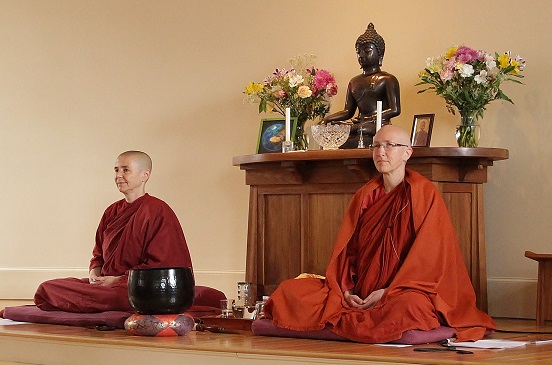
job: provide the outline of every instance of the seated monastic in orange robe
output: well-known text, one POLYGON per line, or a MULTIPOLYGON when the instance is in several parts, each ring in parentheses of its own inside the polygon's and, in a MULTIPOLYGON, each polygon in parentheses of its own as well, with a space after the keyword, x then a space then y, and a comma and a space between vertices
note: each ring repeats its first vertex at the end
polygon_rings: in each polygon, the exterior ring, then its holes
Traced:
MULTIPOLYGON (((463 340, 482 338, 486 331, 496 328, 488 315, 476 308, 476 299, 444 201, 433 183, 414 171, 406 170, 402 181, 386 193, 382 176, 371 180, 355 194, 343 220, 324 279, 316 278, 289 279, 281 283, 265 305, 265 312, 276 326, 297 331, 328 329, 341 336, 357 342, 384 343, 399 339, 404 332, 410 330, 430 330, 443 325, 457 328, 457 337, 463 340), (350 292, 363 299, 382 290, 384 295, 369 308, 361 309, 348 304, 344 292, 350 292)), ((388 158, 384 154, 400 153, 396 147, 407 148, 395 142, 395 146, 388 147, 389 151, 381 152, 383 160, 388 158)), ((387 126, 381 129, 388 133, 399 127, 387 126)))
POLYGON ((109 311, 132 311, 128 298, 127 283, 129 270, 142 268, 169 267, 192 267, 192 263, 182 228, 174 212, 165 202, 146 193, 143 188, 151 170, 151 161, 147 155, 141 152, 130 151, 119 155, 115 169, 117 186, 126 198, 116 202, 106 209, 97 229, 96 240, 90 265, 90 277, 85 279, 73 278, 65 278, 46 281, 39 286, 34 298, 35 303, 40 309, 87 313, 109 311))

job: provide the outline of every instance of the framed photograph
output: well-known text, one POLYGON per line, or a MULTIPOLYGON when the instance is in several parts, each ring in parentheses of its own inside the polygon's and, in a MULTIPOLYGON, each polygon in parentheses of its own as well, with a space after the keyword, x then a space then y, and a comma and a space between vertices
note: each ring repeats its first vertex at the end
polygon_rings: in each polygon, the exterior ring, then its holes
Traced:
MULTIPOLYGON (((286 135, 285 118, 272 118, 262 119, 261 121, 257 145, 257 153, 267 153, 282 152, 282 142, 285 141, 286 135)), ((290 118, 291 124, 291 134, 290 138, 293 140, 295 133, 297 122, 297 118, 295 117, 290 118)))
POLYGON ((431 138, 434 119, 435 114, 422 114, 420 115, 414 115, 411 136, 411 145, 414 147, 429 147, 431 138))

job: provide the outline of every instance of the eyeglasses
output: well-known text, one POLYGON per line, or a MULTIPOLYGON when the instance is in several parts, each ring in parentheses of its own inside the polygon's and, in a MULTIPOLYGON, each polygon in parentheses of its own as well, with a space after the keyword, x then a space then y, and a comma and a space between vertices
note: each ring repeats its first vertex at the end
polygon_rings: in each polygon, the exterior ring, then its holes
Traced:
POLYGON ((386 142, 382 143, 378 143, 369 145, 369 149, 372 150, 376 150, 380 148, 381 146, 386 151, 388 151, 396 147, 409 147, 408 145, 391 142, 386 142))

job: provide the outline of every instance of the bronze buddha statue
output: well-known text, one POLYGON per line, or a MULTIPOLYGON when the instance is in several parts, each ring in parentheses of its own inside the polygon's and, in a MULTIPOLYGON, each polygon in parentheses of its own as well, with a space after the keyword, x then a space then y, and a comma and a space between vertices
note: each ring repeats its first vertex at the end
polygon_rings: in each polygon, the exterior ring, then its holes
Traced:
POLYGON ((373 23, 370 23, 365 32, 357 40, 355 46, 358 60, 363 73, 352 78, 348 84, 344 110, 326 116, 321 123, 352 123, 351 132, 348 141, 340 148, 357 148, 360 132, 366 137, 367 143, 371 143, 376 130, 377 101, 382 101, 382 125, 389 124, 391 119, 400 114, 400 92, 398 80, 392 75, 380 69, 385 51, 385 41, 375 30, 373 23), (354 117, 355 112, 358 108, 358 115, 354 117))

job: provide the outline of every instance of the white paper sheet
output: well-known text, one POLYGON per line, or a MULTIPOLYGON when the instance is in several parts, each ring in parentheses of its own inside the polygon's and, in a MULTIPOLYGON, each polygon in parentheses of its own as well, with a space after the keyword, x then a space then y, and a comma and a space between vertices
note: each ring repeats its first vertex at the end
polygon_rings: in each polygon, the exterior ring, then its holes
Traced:
POLYGON ((401 348, 404 347, 409 347, 413 345, 405 344, 396 344, 384 343, 382 344, 373 344, 376 346, 393 347, 401 348))
POLYGON ((517 341, 494 339, 487 339, 485 340, 480 340, 473 342, 450 342, 449 344, 450 346, 471 348, 490 349, 502 349, 520 347, 527 345, 528 342, 521 341, 517 341))
POLYGON ((0 318, 0 325, 6 325, 4 326, 11 325, 24 324, 28 324, 28 322, 22 322, 14 321, 7 319, 0 318))

